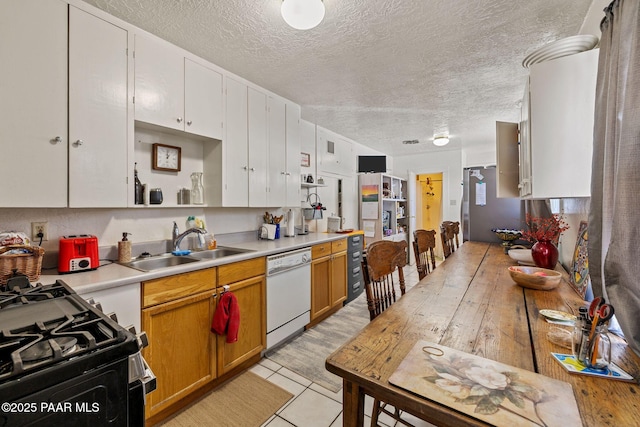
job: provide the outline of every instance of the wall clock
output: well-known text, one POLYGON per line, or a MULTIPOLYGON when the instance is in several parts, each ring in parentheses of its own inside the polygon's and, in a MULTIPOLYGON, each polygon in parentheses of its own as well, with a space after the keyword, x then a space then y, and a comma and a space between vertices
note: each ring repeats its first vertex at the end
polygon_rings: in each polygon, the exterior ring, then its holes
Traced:
POLYGON ((181 170, 181 147, 172 146, 163 144, 157 143, 153 144, 152 159, 152 168, 155 170, 168 171, 177 172, 181 170))

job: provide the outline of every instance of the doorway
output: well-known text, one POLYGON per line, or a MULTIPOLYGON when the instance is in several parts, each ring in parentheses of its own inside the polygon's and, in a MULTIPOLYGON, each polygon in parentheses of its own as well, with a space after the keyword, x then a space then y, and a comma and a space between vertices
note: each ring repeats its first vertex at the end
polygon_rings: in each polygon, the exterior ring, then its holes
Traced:
POLYGON ((417 185, 416 186, 416 229, 436 230, 436 257, 441 258, 443 254, 441 240, 439 237, 440 231, 440 225, 442 220, 443 182, 443 173, 420 174, 416 176, 417 185))

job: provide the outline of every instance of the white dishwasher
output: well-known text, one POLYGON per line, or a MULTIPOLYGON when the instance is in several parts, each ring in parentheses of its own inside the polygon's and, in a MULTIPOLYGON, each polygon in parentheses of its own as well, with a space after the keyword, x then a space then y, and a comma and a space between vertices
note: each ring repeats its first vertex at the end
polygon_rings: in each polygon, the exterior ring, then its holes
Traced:
POLYGON ((304 326, 310 322, 311 296, 311 248, 306 248, 267 257, 267 278, 266 285, 267 315, 267 350, 275 346, 294 334, 304 329, 304 326))

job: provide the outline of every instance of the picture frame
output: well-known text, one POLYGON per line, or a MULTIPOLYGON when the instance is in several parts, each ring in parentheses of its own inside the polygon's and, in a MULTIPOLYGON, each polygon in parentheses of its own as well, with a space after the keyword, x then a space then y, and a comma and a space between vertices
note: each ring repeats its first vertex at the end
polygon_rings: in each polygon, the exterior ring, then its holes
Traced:
POLYGON ((311 166, 310 161, 310 154, 308 153, 301 152, 301 166, 304 167, 309 167, 311 166))

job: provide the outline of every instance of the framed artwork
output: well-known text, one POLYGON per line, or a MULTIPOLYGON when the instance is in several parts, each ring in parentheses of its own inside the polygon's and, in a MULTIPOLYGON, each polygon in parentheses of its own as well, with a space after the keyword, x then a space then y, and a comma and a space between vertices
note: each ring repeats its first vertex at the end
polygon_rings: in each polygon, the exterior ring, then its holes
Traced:
POLYGON ((571 384, 532 372, 434 343, 419 340, 388 380, 391 384, 495 426, 512 426, 516 425, 541 426, 561 425, 566 427, 582 425, 580 415, 571 384))
POLYGON ((310 167, 310 154, 308 153, 301 152, 301 166, 304 167, 310 167))
POLYGON ((579 226, 577 239, 572 262, 572 268, 570 278, 570 282, 575 291, 584 299, 586 291, 589 285, 590 281, 588 265, 588 255, 587 251, 588 239, 588 225, 587 221, 581 221, 579 226))

